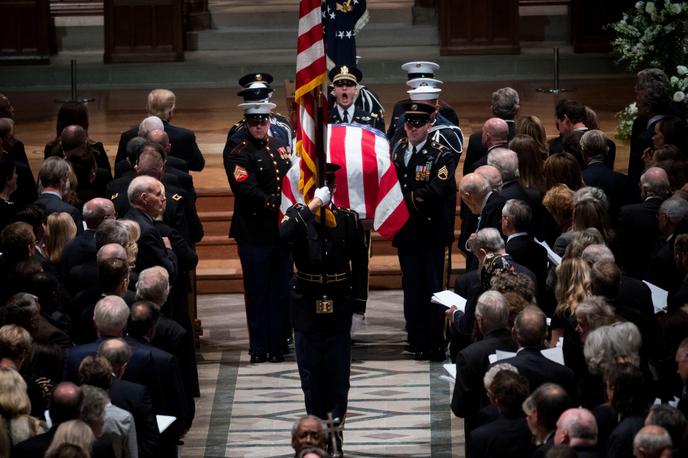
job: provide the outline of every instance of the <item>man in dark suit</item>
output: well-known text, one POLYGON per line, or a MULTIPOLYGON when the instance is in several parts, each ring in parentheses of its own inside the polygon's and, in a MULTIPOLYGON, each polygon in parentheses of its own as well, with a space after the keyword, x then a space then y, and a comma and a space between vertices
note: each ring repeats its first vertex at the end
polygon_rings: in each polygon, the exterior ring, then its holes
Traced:
POLYGON ((66 278, 70 270, 77 265, 93 260, 96 255, 96 249, 95 234, 98 227, 101 223, 107 219, 114 219, 116 216, 114 206, 110 200, 102 198, 94 198, 84 204, 83 211, 83 219, 86 224, 86 228, 83 233, 79 235, 65 245, 60 260, 60 266, 64 278, 66 278))
POLYGON ((77 342, 83 343, 95 341, 97 334, 93 320, 95 305, 102 297, 111 295, 121 297, 129 305, 134 302, 134 294, 129 289, 130 274, 126 251, 121 245, 113 243, 105 245, 98 250, 96 258, 97 281, 77 294, 72 301, 70 309, 75 327, 73 333, 77 342))
POLYGON ((526 267, 534 273, 537 279, 538 291, 538 296, 543 297, 548 270, 548 261, 546 249, 535 241, 530 232, 532 225, 532 209, 524 200, 508 199, 503 208, 501 226, 502 234, 507 237, 505 248, 514 261, 526 267))
POLYGON ((620 208, 616 226, 615 250, 619 265, 626 275, 639 279, 644 277, 653 249, 655 241, 660 234, 657 213, 663 201, 669 194, 669 181, 666 171, 659 167, 651 167, 640 177, 640 191, 641 203, 626 205, 620 208))
POLYGON ((357 108, 354 104, 357 94, 357 84, 362 80, 362 74, 360 70, 352 66, 336 66, 327 74, 334 87, 333 94, 336 102, 330 110, 328 124, 351 123, 356 123, 370 126, 384 132, 384 121, 374 113, 365 112, 357 108))
POLYGON ((152 363, 155 370, 164 381, 163 388, 165 399, 174 400, 166 405, 159 413, 176 417, 176 421, 162 434, 161 443, 167 449, 174 451, 176 442, 191 426, 195 412, 195 406, 193 398, 187 393, 177 358, 167 352, 155 347, 150 344, 159 317, 159 313, 153 304, 147 301, 137 301, 131 308, 131 313, 127 327, 129 335, 124 339, 134 350, 145 351, 151 355, 152 363))
MULTIPOLYGON (((492 191, 488 182, 484 177, 476 173, 470 173, 462 178, 460 183, 459 190, 461 198, 473 215, 478 215, 477 225, 471 234, 481 229, 491 227, 499 230, 501 227, 501 215, 502 209, 506 201, 500 194, 492 191)), ((478 267, 476 259, 472 255, 467 257, 467 269, 473 270, 478 267)), ((469 255, 465 244, 458 247, 469 255)), ((467 235, 466 243, 471 235, 467 235)))
POLYGON ((528 306, 516 316, 513 329, 513 336, 519 346, 516 356, 502 360, 498 362, 511 364, 517 368, 520 374, 527 378, 531 387, 535 389, 545 383, 555 383, 563 387, 570 395, 574 394, 574 374, 572 370, 565 366, 550 360, 542 355, 541 351, 547 332, 547 328, 544 314, 537 306, 528 306))
MULTIPOLYGON (((127 194, 128 186, 136 176, 149 176, 161 181, 171 182, 164 174, 164 152, 161 145, 154 143, 145 143, 137 161, 134 174, 127 174, 108 184, 108 190, 118 215, 125 215, 129 208, 129 202, 127 194)), ((168 184, 164 184, 166 203, 163 215, 163 221, 168 225, 178 230, 192 246, 203 238, 203 228, 197 212, 194 200, 181 188, 168 184)))
POLYGON ((502 295, 495 291, 488 291, 479 296, 475 312, 475 317, 478 329, 483 338, 460 351, 456 356, 456 379, 451 404, 452 411, 458 417, 464 418, 465 437, 469 437, 470 432, 474 427, 475 418, 480 408, 484 405, 486 398, 483 382, 483 377, 489 366, 488 356, 497 350, 516 351, 516 345, 513 341, 508 326, 508 304, 502 295))
MULTIPOLYGON (((196 397, 200 396, 197 366, 193 334, 171 318, 161 314, 155 329, 155 333, 150 343, 154 346, 168 352, 178 358, 184 379, 185 386, 189 395, 196 397)), ((148 301, 156 306, 159 311, 167 301, 170 290, 169 277, 166 270, 159 266, 155 266, 141 271, 136 284, 136 299, 148 301)))
POLYGON ((676 267, 673 248, 676 236, 680 233, 686 232, 685 227, 688 216, 688 202, 680 197, 672 197, 662 202, 657 213, 658 226, 660 234, 656 241, 645 276, 647 281, 669 291, 675 291, 680 285, 683 277, 676 267))
POLYGON ((534 448, 529 430, 521 406, 529 394, 528 379, 510 370, 500 370, 494 377, 487 389, 491 401, 500 414, 499 418, 475 429, 470 433, 467 458, 490 458, 525 457, 530 456, 534 448))
POLYGON ((556 423, 556 430, 554 440, 555 445, 564 444, 574 449, 578 458, 602 458, 603 455, 597 451, 597 447, 598 428, 595 418, 589 410, 582 408, 572 408, 563 412, 556 423))
POLYGON ((635 90, 638 114, 633 123, 631 137, 628 170, 629 180, 634 184, 638 182, 644 168, 643 155, 645 151, 654 147, 652 139, 655 132, 655 124, 666 116, 672 114, 673 110, 671 105, 673 92, 669 78, 663 71, 657 68, 647 68, 638 72, 635 90))
MULTIPOLYGON (((516 132, 516 124, 515 119, 520 108, 520 99, 517 91, 509 87, 503 87, 492 93, 491 100, 491 109, 495 118, 503 119, 506 123, 508 128, 506 140, 499 138, 499 144, 503 146, 515 136, 516 132)), ((474 163, 488 154, 488 148, 496 144, 495 139, 489 132, 487 136, 483 136, 484 128, 470 135, 465 157, 463 173, 466 174, 476 169, 471 167, 474 163)))
MULTIPOLYGON (((153 405, 145 386, 121 379, 122 375, 131 356, 131 347, 122 339, 117 338, 104 341, 98 349, 98 356, 103 358, 109 362, 110 373, 103 373, 101 364, 96 364, 102 369, 95 371, 101 376, 86 383, 108 390, 112 404, 130 412, 134 418, 136 428, 139 457, 145 458, 157 456, 160 437, 153 405)), ((82 366, 79 371, 84 371, 82 366)))
MULTIPOLYGON (((588 131, 590 126, 586 126, 586 106, 576 101, 566 99, 562 99, 556 104, 555 111, 556 125, 560 135, 549 141, 549 155, 560 153, 564 151, 564 140, 567 135, 573 132, 577 132, 584 133, 588 131)), ((614 169, 616 146, 612 139, 606 138, 606 142, 608 150, 604 160, 604 164, 610 171, 614 169)), ((577 157, 580 162, 583 158, 577 157)))
MULTIPOLYGON (((164 89, 155 89, 149 93, 148 98, 147 111, 150 116, 156 116, 162 120, 165 132, 169 135, 170 143, 172 144, 171 155, 182 159, 187 163, 189 170, 196 171, 202 171, 205 165, 205 160, 196 142, 195 134, 190 130, 175 126, 170 123, 175 107, 176 98, 174 92, 164 89)), ((116 164, 126 158, 126 146, 129 140, 140 134, 139 128, 135 127, 122 133, 120 139, 115 161, 116 164)))
MULTIPOLYGON (((67 349, 64 358, 63 380, 77 382, 79 365, 84 357, 95 355, 99 347, 105 340, 123 337, 129 315, 129 308, 122 298, 115 296, 106 296, 96 303, 94 314, 94 320, 98 334, 96 341, 67 349)), ((166 408, 167 404, 176 402, 176 396, 169 400, 164 399, 161 387, 161 374, 156 372, 151 354, 143 349, 132 348, 132 355, 128 362, 123 378, 129 381, 146 386, 156 409, 166 408)))
POLYGON ((566 392, 561 386, 554 384, 546 383, 534 390, 524 403, 523 408, 527 416, 527 421, 535 443, 538 447, 533 454, 533 458, 544 458, 548 449, 554 445, 554 436, 557 428, 556 423, 562 413, 572 406, 570 398, 566 392))
POLYGON ((608 147, 606 143, 607 136, 600 130, 589 130, 583 134, 580 141, 582 156, 586 165, 581 174, 586 185, 597 187, 603 190, 607 196, 610 204, 609 208, 612 215, 616 215, 620 207, 625 204, 634 201, 636 192, 630 185, 627 176, 621 173, 612 170, 605 166, 604 162, 608 152, 608 147))
POLYGON ((163 183, 152 177, 146 176, 138 176, 130 183, 127 193, 130 203, 130 208, 123 218, 135 221, 140 225, 141 235, 137 243, 138 251, 135 270, 138 272, 152 266, 159 265, 167 270, 172 280, 177 276, 177 260, 168 238, 163 238, 155 227, 154 220, 161 217, 165 212, 166 200, 163 183))
POLYGON ((77 235, 84 231, 82 216, 80 211, 72 205, 63 201, 63 194, 67 191, 69 178, 71 169, 67 161, 58 157, 49 157, 44 161, 39 170, 39 180, 43 187, 43 191, 36 201, 36 203, 41 205, 45 208, 48 215, 53 213, 64 212, 68 213, 73 219, 77 228, 77 235))
POLYGON ((505 200, 514 199, 518 199, 527 202, 533 212, 533 226, 537 227, 539 223, 537 216, 543 211, 540 194, 536 191, 524 189, 519 182, 519 163, 518 156, 516 152, 507 148, 497 147, 490 150, 487 156, 487 164, 496 168, 499 172, 501 176, 502 182, 500 193, 505 200))

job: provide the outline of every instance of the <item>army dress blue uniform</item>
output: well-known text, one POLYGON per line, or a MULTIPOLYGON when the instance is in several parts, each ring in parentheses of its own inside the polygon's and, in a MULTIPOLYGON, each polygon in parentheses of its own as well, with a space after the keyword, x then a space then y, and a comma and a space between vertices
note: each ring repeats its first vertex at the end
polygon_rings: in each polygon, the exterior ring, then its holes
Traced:
POLYGON ((229 235, 237 241, 244 280, 244 289, 252 362, 263 362, 267 357, 281 359, 282 351, 287 336, 289 280, 291 276, 291 262, 288 245, 279 240, 279 213, 282 180, 291 165, 287 148, 279 145, 269 136, 262 140, 254 139, 247 130, 246 136, 225 160, 225 168, 230 186, 235 196, 233 213, 229 235))
POLYGON ((296 356, 307 412, 325 420, 329 412, 334 418, 343 419, 347 409, 351 356, 351 343, 350 332, 353 310, 357 308, 359 303, 367 301, 367 249, 362 228, 356 212, 331 206, 336 222, 336 227, 324 227, 307 206, 298 204, 288 210, 280 225, 280 237, 291 244, 292 254, 297 271, 294 275, 291 288, 291 311, 295 337, 296 356))
POLYGON ((456 186, 454 175, 457 160, 454 152, 426 137, 425 142, 418 145, 406 165, 404 160, 408 150, 413 148, 405 136, 394 145, 392 156, 409 214, 409 220, 394 237, 393 244, 397 249, 402 273, 402 285, 404 292, 404 313, 410 351, 416 354, 416 359, 444 359, 444 339, 443 334, 444 318, 441 306, 431 303, 432 294, 443 289, 443 276, 446 266, 447 247, 453 239, 454 210, 449 203, 456 197, 456 186))

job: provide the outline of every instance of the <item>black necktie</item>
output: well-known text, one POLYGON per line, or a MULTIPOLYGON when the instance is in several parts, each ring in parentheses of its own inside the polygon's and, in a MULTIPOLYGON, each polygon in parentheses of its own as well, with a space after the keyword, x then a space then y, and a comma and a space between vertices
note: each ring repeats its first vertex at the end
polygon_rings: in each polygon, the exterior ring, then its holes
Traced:
POLYGON ((348 112, 349 111, 345 110, 343 112, 343 123, 347 123, 349 122, 348 117, 348 112))

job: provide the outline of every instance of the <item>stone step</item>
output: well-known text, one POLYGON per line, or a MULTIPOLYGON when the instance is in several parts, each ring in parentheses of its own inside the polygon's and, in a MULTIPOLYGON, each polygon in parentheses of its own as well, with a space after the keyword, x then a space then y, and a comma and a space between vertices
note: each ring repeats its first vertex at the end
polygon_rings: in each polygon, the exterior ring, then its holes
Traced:
MULTIPOLYGON (((251 51, 253 50, 229 50, 185 52, 186 62, 155 63, 156 72, 150 72, 150 64, 103 64, 101 51, 63 53, 53 57, 48 65, 24 66, 3 66, 2 71, 2 86, 5 91, 69 91, 70 59, 78 59, 79 92, 95 90, 130 89, 145 90, 159 87, 178 88, 235 87, 239 78, 258 69, 271 73, 277 81, 293 79, 295 70, 295 54, 278 49, 251 51)), ((551 81, 552 69, 552 48, 524 48, 520 55, 480 56, 439 56, 439 46, 399 46, 395 47, 359 47, 357 53, 363 57, 359 65, 364 70, 364 84, 403 83, 407 75, 399 69, 402 63, 412 60, 433 60, 442 66, 438 72, 440 79, 446 82, 493 81, 551 81)), ((616 77, 626 78, 630 76, 613 63, 613 57, 609 54, 574 54, 569 46, 560 48, 560 75, 563 86, 567 79, 594 79, 616 77)))
MULTIPOLYGON (((241 266, 238 259, 230 259, 228 260, 204 260, 200 261, 196 270, 197 274, 197 288, 199 294, 239 293, 243 292, 241 266)), ((398 256, 394 255, 376 256, 371 259, 369 265, 369 289, 401 289, 401 273, 398 261, 398 256)), ((452 267, 452 280, 458 274, 465 271, 465 258, 454 249, 451 257, 452 267)))
MULTIPOLYGON (((276 49, 289 50, 296 54, 297 30, 297 21, 290 25, 278 25, 267 28, 263 25, 255 26, 231 26, 215 28, 198 32, 198 50, 276 49)), ((357 36, 357 46, 362 47, 407 46, 427 46, 440 44, 436 25, 421 25, 413 26, 409 24, 393 22, 387 23, 368 24, 357 36)))
MULTIPOLYGON (((261 14, 256 14, 256 8, 255 4, 248 7, 242 6, 227 8, 212 6, 210 8, 213 27, 254 26, 270 27, 291 26, 298 22, 298 3, 293 1, 288 4, 276 5, 267 11, 261 10, 261 14)), ((412 3, 408 2, 400 4, 388 2, 382 4, 368 4, 369 20, 368 27, 373 24, 390 23, 401 23, 409 26, 413 23, 412 3)))
MULTIPOLYGON (((200 260, 221 260, 238 259, 238 246, 236 242, 233 238, 229 238, 227 234, 222 235, 205 235, 203 239, 196 245, 196 251, 200 260)), ((392 240, 386 240, 374 231, 371 235, 372 243, 372 257, 396 255, 397 251, 392 245, 392 240)), ((460 231, 456 229, 455 234, 455 239, 459 239, 460 231)), ((204 228, 207 230, 204 223, 204 228)))

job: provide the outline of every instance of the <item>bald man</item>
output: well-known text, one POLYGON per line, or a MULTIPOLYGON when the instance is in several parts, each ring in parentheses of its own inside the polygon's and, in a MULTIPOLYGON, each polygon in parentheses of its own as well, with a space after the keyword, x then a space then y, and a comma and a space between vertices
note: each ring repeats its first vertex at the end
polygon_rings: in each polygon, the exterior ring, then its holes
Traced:
POLYGON ((573 448, 576 452, 578 457, 593 458, 601 458, 604 456, 596 450, 598 430, 595 418, 589 410, 582 408, 572 408, 563 412, 556 423, 557 428, 555 433, 554 442, 556 446, 562 444, 573 448))
POLYGON ((65 245, 60 262, 60 266, 63 274, 63 278, 67 278, 68 274, 73 267, 94 260, 96 255, 96 249, 95 232, 102 222, 108 219, 113 219, 116 217, 114 205, 110 200, 102 198, 95 198, 86 202, 83 206, 82 213, 86 228, 83 232, 65 245))
POLYGON ((622 206, 619 211, 616 227, 616 245, 619 265, 626 274, 635 278, 642 279, 646 273, 655 243, 660 234, 657 214, 662 202, 670 195, 670 185, 667 173, 664 169, 657 167, 652 167, 640 176, 640 184, 641 202, 622 206))

